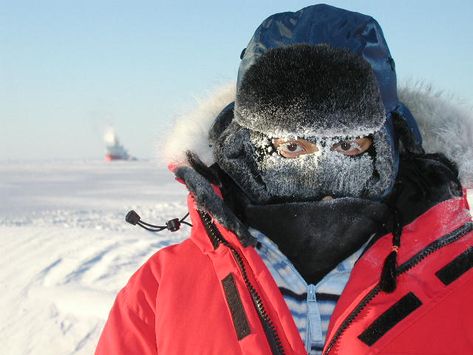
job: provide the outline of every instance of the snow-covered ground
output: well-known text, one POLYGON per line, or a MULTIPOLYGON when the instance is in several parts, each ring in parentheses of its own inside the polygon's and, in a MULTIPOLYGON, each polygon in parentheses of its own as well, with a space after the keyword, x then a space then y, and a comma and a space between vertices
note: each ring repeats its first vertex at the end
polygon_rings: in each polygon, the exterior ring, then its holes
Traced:
POLYGON ((175 182, 171 174, 154 162, 74 162, 27 163, 0 162, 0 355, 41 354, 92 354, 115 295, 133 273, 145 260, 162 247, 179 241, 188 235, 189 230, 186 225, 177 233, 164 232, 153 234, 125 223, 124 216, 128 210, 135 209, 145 221, 160 224, 174 217, 182 217, 186 212, 185 201, 186 191, 183 185, 175 182))
POLYGON ((143 220, 160 224, 173 217, 182 217, 185 213, 185 186, 174 181, 172 174, 152 162, 75 162, 27 163, 0 163, 0 355, 42 354, 92 354, 115 296, 131 275, 145 260, 162 247, 180 241, 190 230, 186 225, 176 233, 164 232, 153 234, 128 224, 124 220, 127 210, 134 209, 140 213, 143 220))

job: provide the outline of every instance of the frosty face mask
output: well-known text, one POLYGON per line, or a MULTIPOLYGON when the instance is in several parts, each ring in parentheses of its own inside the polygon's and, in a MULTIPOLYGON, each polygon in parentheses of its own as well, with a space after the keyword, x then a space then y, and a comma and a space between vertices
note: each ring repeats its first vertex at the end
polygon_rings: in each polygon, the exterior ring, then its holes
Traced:
POLYGON ((290 201, 319 200, 327 196, 336 197, 356 197, 375 198, 381 195, 388 187, 388 178, 380 182, 378 168, 389 169, 389 161, 386 166, 377 160, 376 151, 382 151, 379 142, 383 140, 379 133, 362 137, 338 137, 301 139, 293 138, 282 138, 270 139, 262 134, 252 132, 249 136, 256 153, 256 165, 262 181, 275 200, 290 201), (376 145, 372 137, 376 135, 376 145))
POLYGON ((217 163, 247 195, 252 202, 258 204, 320 200, 323 196, 342 197, 358 197, 370 199, 380 199, 391 190, 395 178, 394 155, 394 139, 384 110, 376 80, 369 64, 360 57, 346 50, 333 48, 326 45, 312 46, 306 44, 272 49, 261 56, 246 73, 237 92, 233 119, 214 143, 214 152, 217 163))

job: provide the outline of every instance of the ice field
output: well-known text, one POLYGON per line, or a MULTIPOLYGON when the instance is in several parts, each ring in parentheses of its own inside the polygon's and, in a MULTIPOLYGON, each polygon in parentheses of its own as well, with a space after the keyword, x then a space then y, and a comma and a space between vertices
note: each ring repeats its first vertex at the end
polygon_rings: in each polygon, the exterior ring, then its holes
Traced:
POLYGON ((0 355, 40 354, 92 354, 115 295, 137 268, 156 251, 187 236, 190 227, 184 226, 177 233, 165 232, 153 234, 125 223, 124 216, 128 210, 135 209, 145 221, 160 224, 172 218, 181 217, 186 213, 186 191, 184 186, 174 181, 173 175, 156 162, 146 161, 123 162, 81 161, 54 162, 1 162, 0 168, 0 355))
POLYGON ((125 223, 124 216, 129 209, 137 210, 145 221, 160 223, 185 214, 185 186, 174 181, 172 174, 152 162, 75 162, 19 163, 0 163, 0 313, 0 355, 37 354, 92 354, 116 293, 143 262, 162 247, 177 242, 190 231, 186 225, 177 233, 164 232, 153 234, 125 223))

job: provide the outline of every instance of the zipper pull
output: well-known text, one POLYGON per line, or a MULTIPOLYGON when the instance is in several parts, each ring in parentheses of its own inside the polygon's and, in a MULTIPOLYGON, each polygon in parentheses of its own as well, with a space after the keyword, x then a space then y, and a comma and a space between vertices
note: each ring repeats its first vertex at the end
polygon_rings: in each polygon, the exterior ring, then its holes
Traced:
POLYGON ((307 298, 307 302, 316 302, 316 290, 315 285, 311 284, 309 286, 308 284, 307 298))

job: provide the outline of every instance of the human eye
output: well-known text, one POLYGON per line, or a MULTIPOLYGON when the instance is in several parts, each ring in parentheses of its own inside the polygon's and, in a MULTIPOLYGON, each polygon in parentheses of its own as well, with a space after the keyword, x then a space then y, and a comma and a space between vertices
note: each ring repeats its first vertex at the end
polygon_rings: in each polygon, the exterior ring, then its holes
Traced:
POLYGON ((300 156, 300 155, 312 153, 318 150, 315 144, 309 142, 304 140, 291 140, 287 141, 280 139, 273 140, 273 145, 275 146, 277 153, 286 158, 296 158, 300 156))
POLYGON ((364 137, 359 139, 351 140, 343 140, 337 143, 332 146, 331 150, 335 151, 347 156, 356 156, 361 154, 365 152, 369 149, 372 144, 372 139, 368 137, 364 137))

